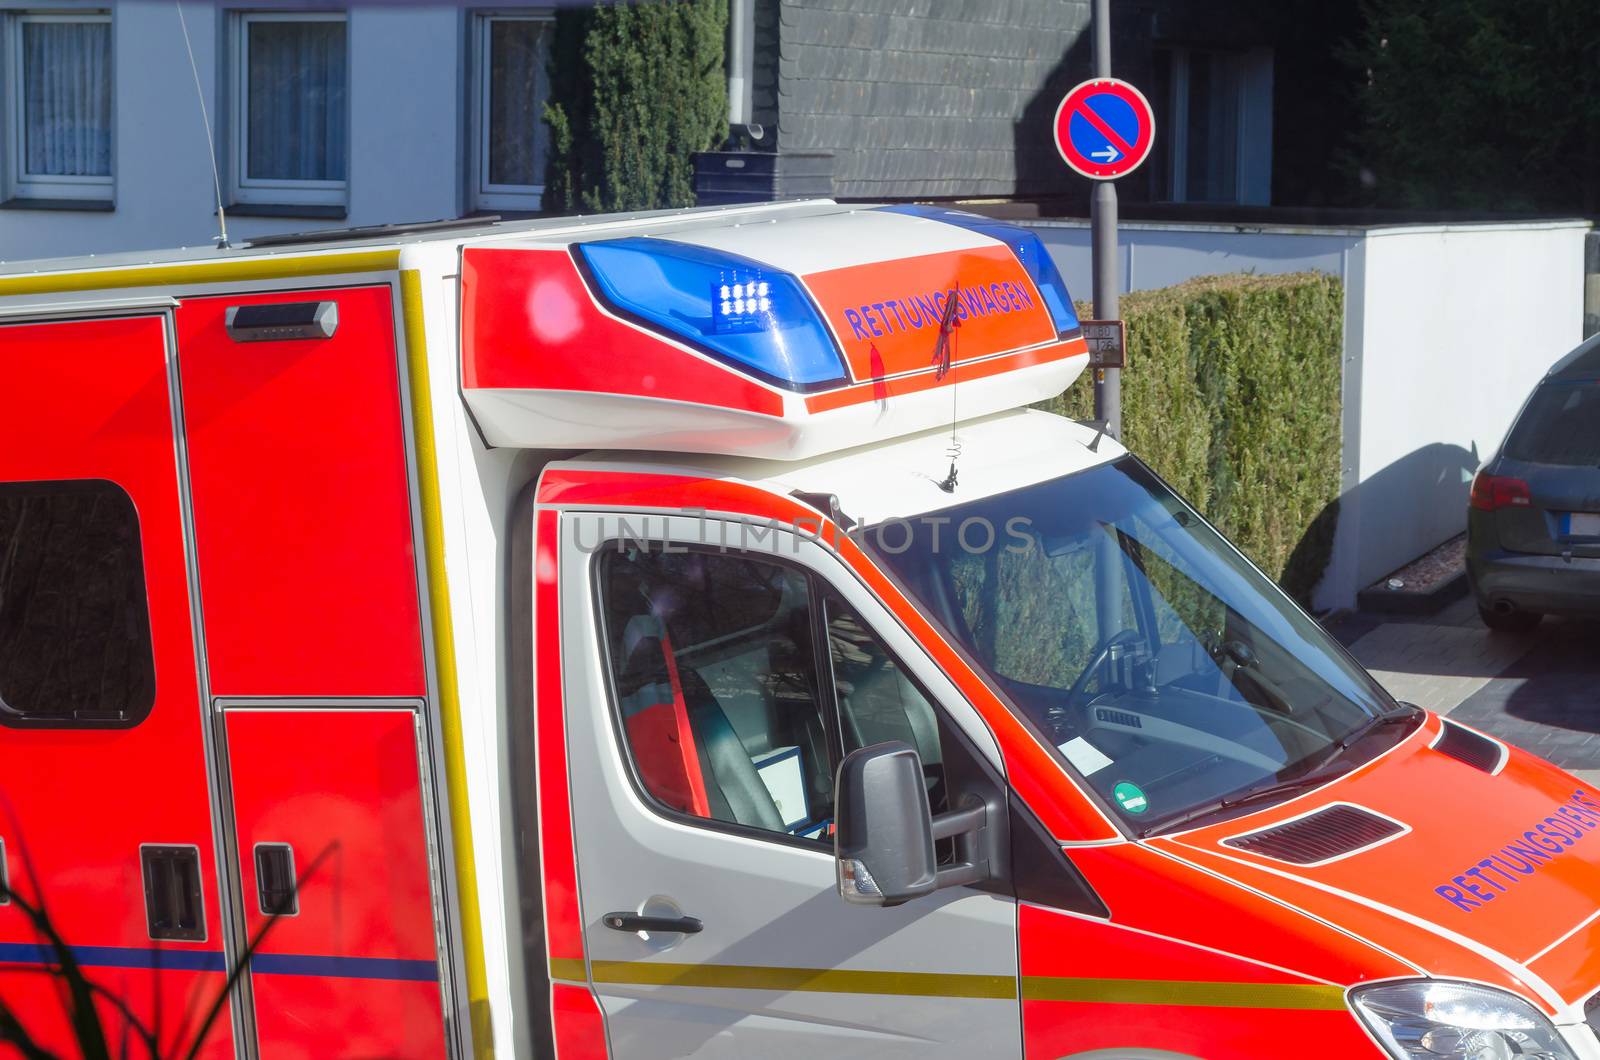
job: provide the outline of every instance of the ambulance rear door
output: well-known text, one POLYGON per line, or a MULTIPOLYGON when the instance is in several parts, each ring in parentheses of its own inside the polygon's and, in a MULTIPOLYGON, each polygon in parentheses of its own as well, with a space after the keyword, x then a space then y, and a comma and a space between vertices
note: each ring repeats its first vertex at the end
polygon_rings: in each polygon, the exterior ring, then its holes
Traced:
MULTIPOLYGON (((150 1030, 161 1053, 184 1054, 200 1033, 201 1016, 228 988, 206 749, 199 694, 175 432, 171 317, 158 298, 151 306, 95 318, 0 321, 0 881, 16 893, 0 891, 0 1002, 40 1048, 64 1055, 78 1052, 68 996, 56 971, 60 957, 29 912, 40 910, 66 945, 92 988, 118 1000, 127 1022, 108 1004, 100 1009, 109 1040, 133 1042, 131 1020, 150 1030)), ((232 1055, 232 1009, 225 1002, 205 1038, 204 1057, 232 1055)))
MULTIPOLYGON (((559 641, 560 696, 540 695, 536 706, 543 779, 567 776, 582 952, 560 949, 561 923, 552 923, 551 976, 557 993, 581 984, 594 991, 612 1056, 999 1057, 1020 1055, 1015 902, 1002 888, 953 887, 893 908, 850 906, 838 895, 832 839, 833 784, 840 756, 857 747, 898 739, 918 749, 935 813, 975 790, 1005 802, 997 749, 982 722, 883 607, 821 546, 785 531, 692 518, 566 512, 559 516, 559 565, 539 562, 536 588, 535 653, 552 662, 559 641), (564 727, 567 761, 560 774, 544 767, 564 727)), ((545 799, 543 858, 547 901, 560 886, 564 839, 545 799)), ((546 510, 541 527, 554 532, 558 517, 546 510)))
POLYGON ((265 1057, 369 1056, 435 1058, 457 1051, 445 1020, 453 1011, 443 921, 428 721, 430 703, 392 289, 384 283, 342 288, 187 298, 177 311, 178 353, 195 526, 207 691, 227 780, 223 810, 239 892, 237 915, 253 952, 247 977, 257 1047, 265 1057))

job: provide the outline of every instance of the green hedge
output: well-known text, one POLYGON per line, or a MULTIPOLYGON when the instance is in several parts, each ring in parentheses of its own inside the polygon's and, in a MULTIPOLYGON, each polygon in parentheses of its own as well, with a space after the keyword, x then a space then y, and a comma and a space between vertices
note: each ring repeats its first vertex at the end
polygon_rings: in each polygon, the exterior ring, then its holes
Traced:
MULTIPOLYGON (((1129 294, 1120 303, 1128 328, 1128 366, 1122 374, 1124 441, 1296 598, 1307 603, 1330 558, 1340 484, 1343 293, 1338 279, 1318 272, 1275 276, 1237 275, 1201 278, 1167 289, 1129 294)), ((1045 407, 1077 419, 1092 417, 1092 372, 1086 371, 1073 387, 1045 407)))
POLYGON ((557 9, 551 52, 551 100, 544 113, 552 135, 543 209, 553 213, 629 211, 694 205, 692 154, 718 146, 727 136, 725 46, 728 0, 658 0, 638 4, 610 3, 557 9))

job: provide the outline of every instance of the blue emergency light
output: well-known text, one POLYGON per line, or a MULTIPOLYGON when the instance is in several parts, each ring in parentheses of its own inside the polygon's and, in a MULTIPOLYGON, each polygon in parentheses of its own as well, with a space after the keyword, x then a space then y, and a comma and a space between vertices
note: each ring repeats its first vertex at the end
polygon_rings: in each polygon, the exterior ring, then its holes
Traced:
POLYGON ((785 389, 805 391, 822 389, 848 382, 843 358, 816 308, 793 275, 765 268, 758 263, 731 253, 653 237, 627 237, 576 244, 575 248, 602 299, 621 314, 785 389))
POLYGON ((1058 333, 1062 334, 1079 329, 1079 321, 1069 292, 1052 258, 1036 234, 1023 228, 978 215, 946 208, 908 204, 884 207, 885 211, 915 216, 965 228, 1005 243, 1011 250, 1041 293, 1058 333))

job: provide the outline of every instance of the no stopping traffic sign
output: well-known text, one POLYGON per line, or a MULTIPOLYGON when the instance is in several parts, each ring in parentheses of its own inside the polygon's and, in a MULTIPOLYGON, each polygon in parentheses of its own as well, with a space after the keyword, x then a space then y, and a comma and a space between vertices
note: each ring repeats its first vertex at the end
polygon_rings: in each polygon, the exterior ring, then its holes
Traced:
POLYGON ((1111 180, 1127 174, 1139 166, 1149 155, 1154 138, 1154 122, 1149 103, 1138 89, 1123 81, 1107 78, 1083 82, 1067 93, 1057 110, 1054 125, 1054 139, 1059 152, 1070 167, 1085 176, 1099 180, 1111 180))

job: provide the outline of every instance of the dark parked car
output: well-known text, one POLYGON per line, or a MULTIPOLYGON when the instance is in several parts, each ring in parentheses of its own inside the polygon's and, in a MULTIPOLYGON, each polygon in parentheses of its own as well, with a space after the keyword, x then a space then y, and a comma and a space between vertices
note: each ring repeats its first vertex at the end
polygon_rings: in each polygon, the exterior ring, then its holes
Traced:
POLYGON ((1557 363, 1536 387, 1514 421, 1500 450, 1483 465, 1472 484, 1468 526, 1467 569, 1482 618, 1492 630, 1527 631, 1546 613, 1600 615, 1600 336, 1595 336, 1557 363))

